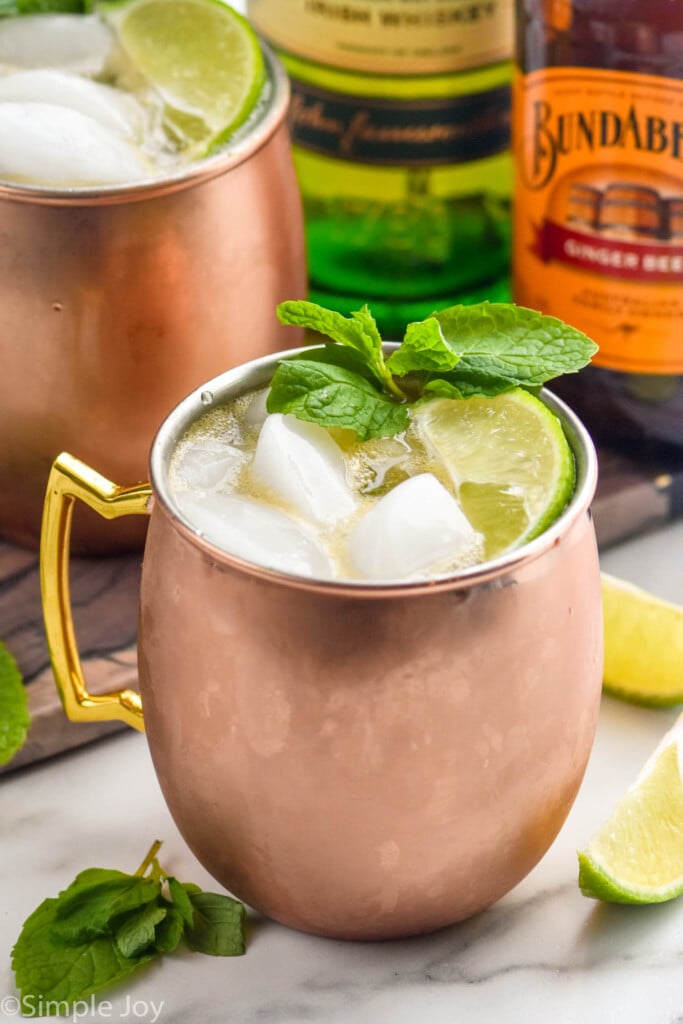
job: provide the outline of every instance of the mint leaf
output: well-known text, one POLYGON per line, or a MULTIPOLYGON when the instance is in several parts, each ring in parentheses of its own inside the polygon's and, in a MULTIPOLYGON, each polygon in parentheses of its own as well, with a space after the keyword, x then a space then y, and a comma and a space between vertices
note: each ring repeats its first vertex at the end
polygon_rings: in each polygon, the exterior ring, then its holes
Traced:
MULTIPOLYGON (((435 377, 430 375, 423 380, 423 387, 426 397, 433 395, 458 399, 480 396, 491 397, 522 385, 509 377, 501 376, 461 363, 453 373, 435 377)), ((537 390, 537 388, 528 386, 528 390, 537 390)))
POLYGON ((6 647, 0 642, 0 765, 6 765, 24 744, 30 724, 25 687, 16 662, 6 647))
POLYGON ((406 406, 397 404, 392 398, 381 393, 363 377, 342 367, 304 359, 293 359, 280 362, 271 382, 271 388, 266 402, 268 412, 292 413, 300 419, 316 423, 326 427, 341 427, 354 430, 359 440, 398 434, 408 427, 408 411, 406 406))
POLYGON ((461 376, 469 375, 471 380, 478 375, 479 389, 473 393, 488 395, 486 380, 491 377, 496 389, 502 379, 510 380, 510 386, 539 386, 559 375, 576 371, 589 362, 597 347, 585 334, 557 319, 523 307, 485 302, 470 306, 454 306, 435 314, 447 345, 461 357, 451 380, 457 384, 461 376))
POLYGON ((403 343, 387 360, 387 367, 395 375, 402 376, 412 372, 425 370, 447 372, 453 369, 460 362, 460 357, 447 342, 443 334, 438 320, 433 316, 421 322, 411 323, 407 327, 403 343))
POLYGON ((406 392, 413 390, 418 382, 420 391, 447 398, 460 399, 477 395, 492 396, 520 385, 520 381, 514 377, 479 368, 460 356, 446 339, 436 316, 432 316, 424 321, 408 325, 403 343, 386 362, 389 370, 402 378, 401 385, 406 392))
MULTIPOLYGON (((169 892, 175 907, 179 913, 184 923, 191 927, 193 920, 193 910, 186 886, 173 877, 168 877, 169 892)), ((201 890, 197 886, 197 892, 201 890)))
POLYGON ((245 950, 243 930, 245 915, 244 905, 228 896, 199 891, 188 893, 193 909, 193 925, 185 931, 186 942, 193 950, 215 956, 225 956, 242 955, 245 950))
POLYGON ((60 941, 73 943, 82 942, 105 933, 113 919, 120 915, 137 909, 158 899, 161 893, 161 885, 156 881, 111 870, 96 868, 82 872, 59 897, 55 917, 54 934, 60 941))
POLYGON ((334 343, 326 343, 320 347, 310 348, 292 357, 290 361, 312 361, 340 367, 367 379, 377 390, 378 386, 375 376, 368 367, 360 353, 352 349, 334 343))
POLYGON ((350 314, 351 321, 356 324, 361 328, 364 337, 369 344, 370 350, 376 358, 382 358, 382 339, 375 320, 370 311, 366 303, 361 309, 350 314))
POLYGON ((174 906, 168 906, 165 917, 156 925, 155 932, 154 949, 161 954, 173 952, 179 944, 183 936, 185 923, 181 915, 174 906))
POLYGON ((168 912, 167 908, 152 903, 127 916, 114 932, 114 940, 119 953, 126 958, 136 958, 155 942, 155 927, 166 918, 168 912))
POLYGON ((277 308, 277 315, 282 323, 302 326, 328 336, 334 341, 355 351, 361 358, 367 370, 380 386, 390 394, 394 393, 398 399, 403 397, 394 385, 391 373, 386 369, 382 348, 382 340, 375 321, 366 305, 354 312, 347 318, 335 311, 328 310, 312 302, 299 300, 281 303, 277 308))
POLYGON ((372 365, 381 353, 381 339, 374 320, 366 306, 348 318, 339 313, 305 300, 294 300, 281 303, 277 308, 278 319, 284 324, 302 326, 327 336, 336 342, 354 349, 363 355, 368 365, 372 365))
POLYGON ((85 943, 65 944, 54 935, 54 927, 59 899, 46 899, 28 918, 12 951, 12 965, 25 1012, 30 1016, 37 1000, 61 1002, 70 1004, 130 975, 151 958, 147 956, 130 959, 120 953, 112 936, 101 936, 85 943))

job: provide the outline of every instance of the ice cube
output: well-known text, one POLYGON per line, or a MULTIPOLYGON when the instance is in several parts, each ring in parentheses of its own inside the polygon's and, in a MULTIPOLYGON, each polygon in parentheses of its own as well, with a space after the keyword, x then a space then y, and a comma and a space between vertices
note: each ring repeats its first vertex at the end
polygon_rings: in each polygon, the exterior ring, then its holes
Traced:
POLYGON ((113 31, 96 15, 66 14, 37 14, 13 18, 0 18, 0 66, 7 68, 37 68, 55 67, 66 68, 86 74, 97 74, 103 70, 114 43, 113 31))
POLYGON ((244 422, 248 427, 257 428, 261 428, 268 415, 266 404, 269 388, 265 388, 254 395, 247 407, 244 414, 244 422))
POLYGON ((373 580, 395 580, 419 577, 447 570, 464 559, 474 561, 476 555, 480 557, 482 538, 465 517, 457 501, 431 473, 422 473, 404 481, 382 497, 354 526, 350 532, 348 546, 351 565, 361 578, 373 580))
POLYGON ((178 506, 190 522, 210 541, 224 550, 250 562, 287 573, 316 578, 330 578, 332 574, 330 561, 318 539, 303 526, 282 511, 241 496, 211 493, 204 495, 182 491, 175 496, 178 506))
POLYGON ((252 466, 254 479, 267 487, 311 522, 325 526, 330 525, 350 515, 356 509, 356 501, 346 481, 344 459, 340 448, 324 428, 315 424, 298 420, 295 416, 276 413, 268 416, 260 432, 252 466))
POLYGON ((89 117, 68 108, 39 103, 7 103, 0 103, 0 178, 16 182, 69 186, 125 183, 143 180, 150 176, 142 158, 130 144, 89 117))
POLYGON ((69 72, 47 69, 35 69, 15 72, 0 78, 0 101, 47 103, 67 107, 93 118, 106 128, 110 129, 127 138, 140 138, 144 127, 144 115, 142 109, 132 96, 110 86, 99 83, 69 72))
POLYGON ((241 468, 248 460, 247 452, 214 438, 200 438, 184 444, 175 458, 173 464, 174 476, 178 483, 194 490, 214 491, 235 480, 241 468))

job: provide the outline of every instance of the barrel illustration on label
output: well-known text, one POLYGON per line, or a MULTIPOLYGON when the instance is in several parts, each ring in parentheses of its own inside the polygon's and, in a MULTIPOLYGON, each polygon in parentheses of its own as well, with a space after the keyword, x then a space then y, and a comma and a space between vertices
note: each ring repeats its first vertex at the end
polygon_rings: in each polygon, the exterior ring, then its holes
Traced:
POLYGON ((662 175, 658 186, 646 183, 656 180, 655 176, 622 182, 604 182, 604 172, 598 167, 585 169, 579 176, 570 175, 558 182, 550 194, 546 216, 537 227, 533 249, 537 258, 547 265, 553 262, 572 268, 599 271, 604 278, 627 279, 643 282, 680 282, 683 266, 683 190, 678 182, 670 182, 662 175))
POLYGON ((599 205, 598 229, 603 232, 611 233, 612 237, 645 238, 666 240, 668 236, 668 227, 666 221, 666 206, 658 191, 645 185, 630 183, 609 185, 602 194, 599 205))

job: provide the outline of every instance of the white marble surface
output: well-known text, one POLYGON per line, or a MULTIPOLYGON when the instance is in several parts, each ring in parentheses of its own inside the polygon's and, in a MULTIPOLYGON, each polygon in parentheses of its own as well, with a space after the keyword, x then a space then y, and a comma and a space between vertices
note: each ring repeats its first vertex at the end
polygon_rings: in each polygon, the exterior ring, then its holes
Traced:
MULTIPOLYGON (((683 1024, 683 901, 643 908, 602 906, 583 898, 577 887, 576 849, 586 843, 675 717, 677 712, 645 710, 604 698, 596 743, 584 783, 566 825, 542 862, 523 883, 493 908, 470 921, 429 936, 402 942, 367 944, 337 942, 310 937, 254 916, 245 957, 221 960, 194 954, 174 954, 103 997, 105 1005, 73 1019, 160 1022, 164 1024, 305 1024, 481 1024, 683 1024)), ((16 1020, 9 954, 24 919, 43 898, 56 894, 82 869, 96 864, 134 871, 154 837, 164 839, 162 862, 180 878, 216 888, 179 837, 160 795, 143 736, 130 733, 0 779, 0 1021, 16 1020)), ((649 587, 663 596, 683 601, 683 523, 604 554, 603 567, 649 587)))

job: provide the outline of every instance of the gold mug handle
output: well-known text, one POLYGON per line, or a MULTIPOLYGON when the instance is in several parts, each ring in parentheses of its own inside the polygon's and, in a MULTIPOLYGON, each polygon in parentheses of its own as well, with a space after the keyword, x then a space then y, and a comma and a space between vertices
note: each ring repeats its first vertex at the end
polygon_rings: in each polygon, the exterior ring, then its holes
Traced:
POLYGON ((69 582, 70 539, 74 504, 78 498, 104 518, 113 519, 132 514, 149 514, 152 489, 147 483, 126 487, 116 485, 68 453, 62 453, 55 459, 49 476, 43 512, 40 547, 40 574, 44 622, 49 652, 56 683, 66 715, 70 720, 84 722, 118 720, 144 732, 143 714, 140 696, 136 691, 128 689, 97 695, 89 692, 85 681, 75 636, 69 582))

